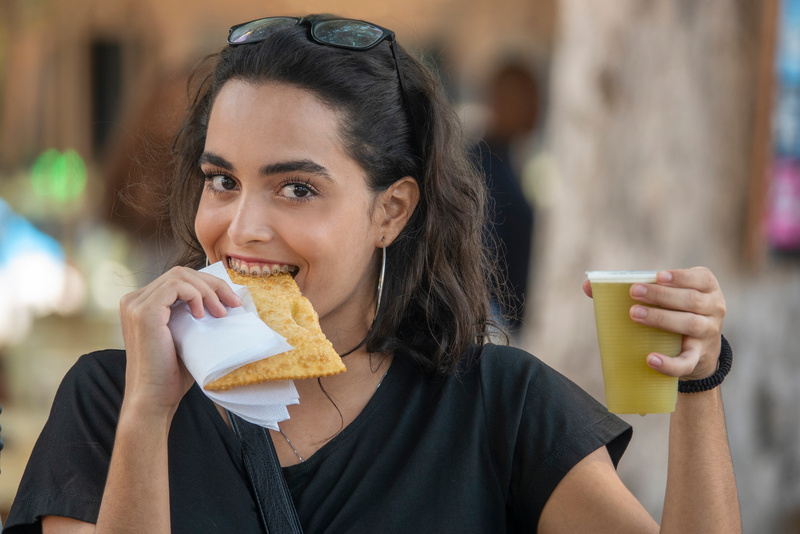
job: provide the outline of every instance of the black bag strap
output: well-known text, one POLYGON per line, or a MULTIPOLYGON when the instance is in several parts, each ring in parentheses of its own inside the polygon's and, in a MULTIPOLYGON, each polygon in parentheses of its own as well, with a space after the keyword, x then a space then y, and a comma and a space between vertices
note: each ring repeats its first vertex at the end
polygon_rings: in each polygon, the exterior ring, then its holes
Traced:
POLYGON ((246 421, 231 412, 227 412, 232 429, 242 442, 243 458, 260 509, 262 522, 266 529, 267 534, 302 534, 302 528, 285 479, 272 441, 267 429, 246 421))

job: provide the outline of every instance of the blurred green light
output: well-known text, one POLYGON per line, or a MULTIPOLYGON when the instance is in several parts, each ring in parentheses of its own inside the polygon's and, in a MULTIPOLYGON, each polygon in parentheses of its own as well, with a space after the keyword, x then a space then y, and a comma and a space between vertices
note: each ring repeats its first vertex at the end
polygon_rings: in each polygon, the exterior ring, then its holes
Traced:
POLYGON ((55 149, 48 149, 37 158, 31 170, 31 181, 34 194, 43 197, 51 197, 60 202, 66 202, 74 199, 81 195, 85 189, 87 180, 87 170, 84 161, 76 151, 70 149, 62 153, 55 149))
POLYGON ((49 182, 50 170, 59 155, 58 151, 54 149, 49 149, 40 155, 36 160, 32 168, 31 177, 32 185, 34 194, 38 196, 48 196, 49 192, 48 184, 49 182))

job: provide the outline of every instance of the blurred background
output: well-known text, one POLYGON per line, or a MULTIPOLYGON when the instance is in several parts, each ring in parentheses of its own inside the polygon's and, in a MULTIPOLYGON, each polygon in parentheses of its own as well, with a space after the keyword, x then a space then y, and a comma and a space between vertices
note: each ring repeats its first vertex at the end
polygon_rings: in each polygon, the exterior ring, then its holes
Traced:
MULTIPOLYGON (((133 0, 0 0, 0 395, 3 450, 0 459, 0 514, 5 518, 29 454, 63 374, 84 352, 122 345, 117 316, 119 297, 160 275, 169 260, 170 234, 152 212, 132 209, 123 197, 155 210, 169 163, 169 140, 185 107, 187 75, 199 60, 223 46, 229 25, 263 16, 327 12, 369 20, 396 30, 399 41, 438 71, 462 119, 495 195, 496 221, 511 284, 519 299, 519 318, 512 321, 515 344, 531 351, 603 401, 602 381, 591 302, 581 292, 584 271, 598 269, 655 269, 706 265, 716 273, 726 294, 728 310, 724 331, 735 350, 734 368, 724 387, 728 425, 746 532, 800 533, 800 127, 800 1, 776 0, 435 0, 377 1, 133 0)), ((660 518, 666 480, 668 416, 628 417, 635 429, 633 440, 619 474, 656 519, 660 518)))

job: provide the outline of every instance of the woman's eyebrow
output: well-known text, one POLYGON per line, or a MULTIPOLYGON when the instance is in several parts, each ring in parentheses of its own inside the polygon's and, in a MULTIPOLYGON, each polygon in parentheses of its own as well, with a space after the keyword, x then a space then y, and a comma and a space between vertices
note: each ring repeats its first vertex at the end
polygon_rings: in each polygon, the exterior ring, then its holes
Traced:
POLYGON ((235 170, 233 164, 228 161, 224 158, 218 155, 211 152, 204 152, 200 157, 197 164, 210 164, 232 172, 235 170))
POLYGON ((311 160, 298 160, 275 163, 262 166, 259 173, 265 176, 294 172, 300 172, 312 174, 331 181, 333 181, 327 169, 311 160))
MULTIPOLYGON (((262 176, 267 176, 295 172, 300 172, 312 174, 325 179, 332 181, 330 174, 326 168, 311 160, 305 159, 274 163, 261 167, 259 171, 262 176)), ((223 157, 211 152, 204 152, 198 160, 199 165, 206 164, 213 165, 232 172, 235 170, 234 165, 223 157)))

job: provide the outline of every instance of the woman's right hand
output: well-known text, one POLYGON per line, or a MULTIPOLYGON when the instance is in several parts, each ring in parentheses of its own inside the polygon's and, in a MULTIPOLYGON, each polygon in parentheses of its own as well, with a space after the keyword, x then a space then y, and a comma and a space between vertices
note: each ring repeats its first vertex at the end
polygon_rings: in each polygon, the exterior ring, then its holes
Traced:
POLYGON ((193 379, 177 355, 171 333, 167 325, 170 319, 171 305, 180 300, 187 302, 193 316, 199 318, 205 315, 204 306, 214 317, 224 317, 227 313, 225 306, 236 307, 241 305, 241 301, 225 281, 206 273, 202 273, 186 267, 175 267, 146 286, 123 297, 120 303, 120 315, 123 335, 127 356, 126 381, 124 406, 144 411, 153 415, 171 417, 177 408, 178 404, 193 383, 193 379))

